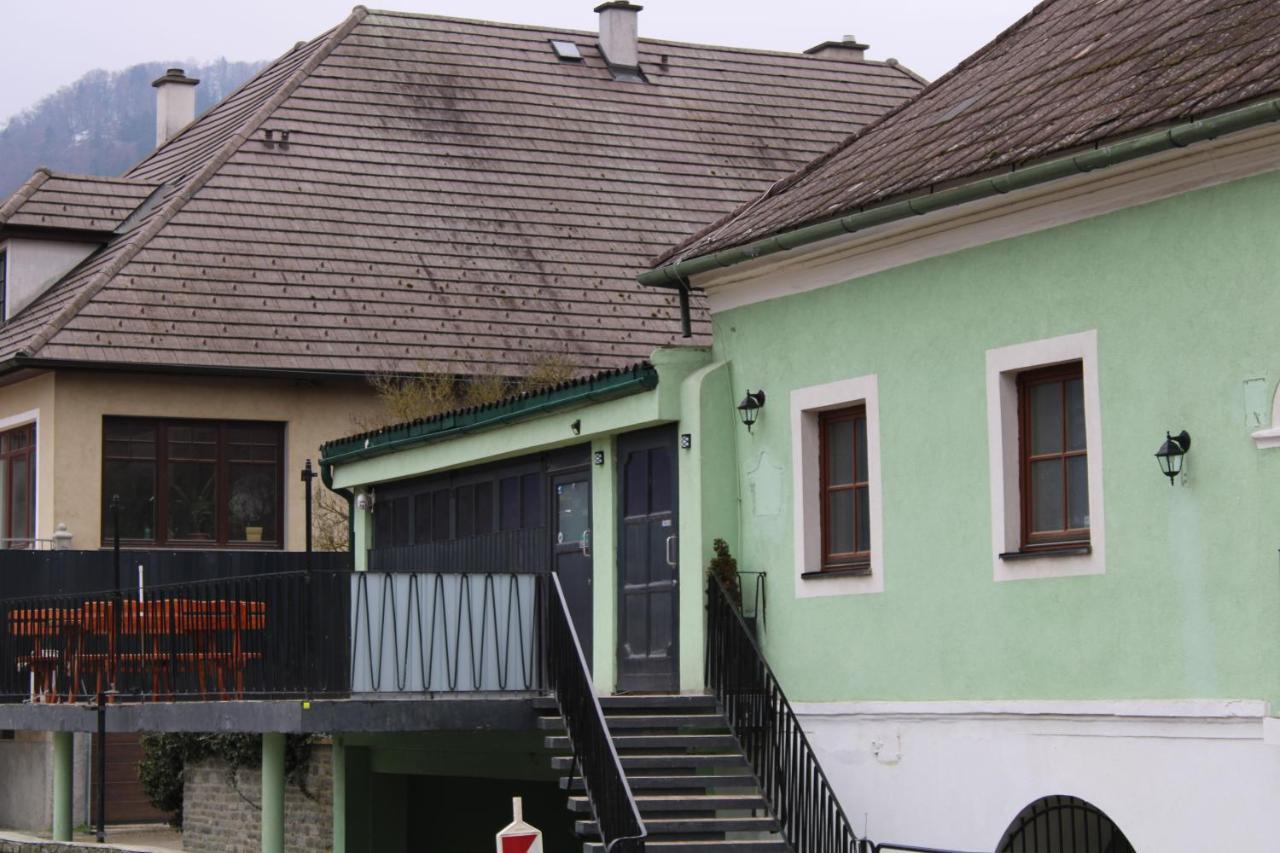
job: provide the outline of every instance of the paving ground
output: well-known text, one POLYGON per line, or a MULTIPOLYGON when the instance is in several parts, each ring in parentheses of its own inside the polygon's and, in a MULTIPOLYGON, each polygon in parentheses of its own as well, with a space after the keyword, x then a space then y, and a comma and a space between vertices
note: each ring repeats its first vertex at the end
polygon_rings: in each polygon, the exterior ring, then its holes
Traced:
MULTIPOLYGON (((106 836, 107 850, 112 846, 126 847, 131 850, 144 851, 183 851, 181 833, 165 825, 108 826, 106 836)), ((96 837, 93 831, 81 831, 77 830, 74 835, 75 842, 94 842, 96 837)), ((31 836, 49 838, 51 834, 46 833, 25 833, 31 836)))

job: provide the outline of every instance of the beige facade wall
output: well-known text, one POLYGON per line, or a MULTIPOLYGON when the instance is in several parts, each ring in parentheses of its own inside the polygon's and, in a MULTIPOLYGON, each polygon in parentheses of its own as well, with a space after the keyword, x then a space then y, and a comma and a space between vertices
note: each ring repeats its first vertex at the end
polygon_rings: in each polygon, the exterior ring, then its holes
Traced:
MULTIPOLYGON (((318 460, 320 443, 361 429, 358 422, 374 413, 379 403, 370 385, 360 380, 298 380, 57 371, 0 387, 0 425, 38 419, 37 476, 37 537, 48 538, 60 522, 73 534, 73 548, 95 548, 101 543, 102 423, 104 416, 121 416, 275 421, 285 423, 286 463, 284 474, 286 548, 297 551, 304 547, 304 488, 299 475, 306 459, 318 460)), ((315 489, 324 489, 317 478, 315 489)))

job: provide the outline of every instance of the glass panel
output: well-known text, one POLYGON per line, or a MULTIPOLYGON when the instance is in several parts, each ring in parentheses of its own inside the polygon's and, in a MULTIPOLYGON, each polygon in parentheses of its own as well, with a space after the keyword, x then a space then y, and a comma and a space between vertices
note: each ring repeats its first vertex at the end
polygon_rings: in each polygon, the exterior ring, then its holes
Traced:
POLYGON ((649 454, 643 451, 637 451, 628 454, 625 462, 624 473, 625 492, 624 515, 633 517, 647 515, 649 511, 648 500, 648 468, 649 454))
POLYGON ((493 533, 494 511, 493 482, 483 482, 476 485, 476 507, 475 526, 477 535, 493 533))
POLYGON ((1029 419, 1031 427, 1031 453, 1036 454, 1062 452, 1062 386, 1060 382, 1045 382, 1029 386, 1028 391, 1029 419))
POLYGON ((472 485, 457 487, 455 494, 456 529, 455 538, 469 537, 474 534, 475 512, 475 490, 472 485))
POLYGON ((854 527, 853 523, 854 507, 854 491, 847 489, 828 493, 828 554, 845 554, 854 551, 854 527))
POLYGON ((674 482, 671 450, 664 448, 655 448, 650 451, 650 513, 668 512, 673 509, 674 495, 674 482))
POLYGON ((841 485, 853 483, 853 465, 854 423, 850 419, 826 423, 827 481, 829 485, 841 485))
MULTIPOLYGON (((168 469, 169 482, 168 497, 168 538, 195 541, 208 541, 216 538, 215 508, 217 504, 216 483, 216 464, 212 462, 194 461, 170 462, 168 469)), ((197 453, 205 452, 206 443, 193 439, 183 443, 184 452, 197 453)))
POLYGON ((1058 531, 1063 529, 1064 516, 1063 497, 1063 466, 1060 458, 1031 463, 1032 499, 1032 532, 1058 531))
POLYGON ((1067 450, 1081 450, 1086 448, 1086 437, 1082 379, 1073 379, 1066 382, 1067 426, 1067 450))
POLYGON ((413 497, 414 506, 413 531, 413 540, 415 544, 422 544, 430 541, 431 525, 431 493, 421 493, 413 497))
POLYGON ((855 474, 856 482, 865 482, 869 481, 867 455, 867 425, 865 417, 859 417, 855 422, 855 459, 856 463, 855 474))
POLYGON ((545 520, 542 509, 543 483, 541 474, 537 473, 524 474, 521 479, 522 499, 522 527, 527 528, 540 528, 545 527, 545 520))
POLYGON ((1087 456, 1068 457, 1067 464, 1068 522, 1070 529, 1090 528, 1087 470, 1087 456))
POLYGON ((556 516, 557 520, 556 539, 558 544, 581 543, 590 524, 590 485, 588 480, 556 484, 556 516))
POLYGON ((0 537, 9 538, 9 527, 8 523, 10 502, 9 497, 9 491, 7 487, 9 462, 8 458, 0 457, 0 523, 0 537))
POLYGON ((450 492, 446 490, 438 490, 433 495, 433 506, 432 537, 433 541, 444 541, 451 538, 450 515, 450 492))
POLYGON ((278 468, 274 465, 233 462, 228 464, 228 540, 235 542, 277 542, 279 538, 277 513, 278 507, 278 468))
MULTIPOLYGON (((31 504, 29 468, 31 456, 26 453, 11 458, 11 510, 9 534, 13 540, 26 540, 33 536, 31 529, 31 504)), ((12 544, 22 547, 22 543, 16 541, 12 544)))
POLYGON ((279 429, 267 426, 253 426, 233 425, 227 427, 228 457, 231 461, 245 461, 274 462, 278 460, 279 452, 279 429))
POLYGON ((108 458, 143 459, 154 460, 156 456, 156 425, 125 421, 107 421, 105 425, 105 453, 108 458))
POLYGON ((212 425, 194 425, 182 424, 170 426, 168 430, 168 459, 178 461, 217 461, 217 427, 212 425))
POLYGON ((521 525, 520 504, 520 482, 518 477, 509 477, 501 480, 499 484, 499 522, 501 531, 519 529, 521 525))
POLYGON ((868 552, 871 547, 868 488, 864 486, 856 489, 856 501, 857 505, 856 520, 856 550, 860 552, 868 552))
POLYGON ((105 542, 115 536, 110 505, 112 496, 118 495, 121 500, 120 523, 120 535, 122 539, 153 542, 155 538, 155 461, 132 460, 109 460, 105 463, 103 497, 103 538, 105 542))

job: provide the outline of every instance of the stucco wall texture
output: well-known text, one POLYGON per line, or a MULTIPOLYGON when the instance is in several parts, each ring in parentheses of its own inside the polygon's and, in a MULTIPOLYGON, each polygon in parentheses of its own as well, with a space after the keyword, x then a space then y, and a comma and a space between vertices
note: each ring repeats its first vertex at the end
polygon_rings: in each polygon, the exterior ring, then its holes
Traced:
MULTIPOLYGON (((1280 174, 1270 173, 916 263, 820 289, 716 314, 714 358, 731 361, 736 385, 764 388, 770 397, 753 431, 736 435, 737 477, 762 468, 780 475, 754 480, 739 515, 741 568, 770 571, 766 648, 792 700, 1071 699, 1222 697, 1280 700, 1280 577, 1278 573, 1280 452, 1255 447, 1257 380, 1265 383, 1266 421, 1280 369, 1274 324, 1280 313, 1280 248, 1273 233, 1280 207, 1280 174), (1105 575, 993 582, 985 352, 993 348, 1090 330, 1097 331, 1107 542, 1105 575), (883 503, 883 593, 795 599, 793 525, 788 396, 793 389, 871 374, 878 376, 883 503), (1171 488, 1152 457, 1168 430, 1193 435, 1185 479, 1171 488)), ((722 488, 733 489, 733 475, 726 470, 722 488)))
MULTIPOLYGON (((187 768, 184 788, 183 849, 189 853, 253 853, 261 848, 261 775, 258 769, 241 769, 232 774, 221 760, 207 760, 187 768)), ((286 784, 284 807, 286 853, 309 853, 332 850, 332 765, 330 749, 317 746, 311 753, 303 785, 286 784)))
MULTIPOLYGON (((102 421, 105 416, 159 417, 272 421, 285 423, 286 462, 284 472, 286 549, 301 550, 304 546, 303 484, 298 476, 307 458, 317 463, 320 443, 355 430, 378 414, 380 404, 370 384, 358 379, 325 381, 83 372, 61 370, 0 387, 0 422, 38 411, 37 538, 48 538, 61 523, 73 534, 73 548, 97 548, 101 542, 102 421)), ((324 489, 317 479, 315 489, 324 489)))

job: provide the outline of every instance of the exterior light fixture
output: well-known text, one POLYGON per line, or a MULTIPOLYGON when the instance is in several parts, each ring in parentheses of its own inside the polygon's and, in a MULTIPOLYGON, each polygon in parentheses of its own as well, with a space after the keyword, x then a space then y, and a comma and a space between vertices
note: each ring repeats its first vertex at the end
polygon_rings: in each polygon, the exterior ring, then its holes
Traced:
POLYGON ((752 392, 748 389, 746 395, 737 407, 741 420, 750 432, 757 419, 760 410, 765 404, 765 394, 763 390, 752 392))
POLYGON ((572 422, 571 426, 571 430, 574 435, 581 435, 581 420, 579 419, 572 422))
POLYGON ((1166 432, 1166 439, 1155 455, 1160 466, 1162 473, 1169 478, 1171 486, 1181 472, 1185 454, 1189 450, 1191 439, 1188 433, 1184 429, 1176 437, 1166 432))
POLYGON ((689 433, 684 433, 680 435, 679 442, 680 449, 689 450, 692 446, 692 435, 689 433))
POLYGON ((595 451, 593 454, 593 461, 596 466, 603 466, 605 463, 605 455, 604 451, 595 451))

